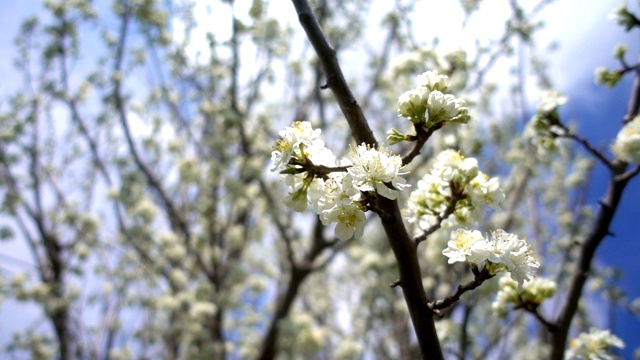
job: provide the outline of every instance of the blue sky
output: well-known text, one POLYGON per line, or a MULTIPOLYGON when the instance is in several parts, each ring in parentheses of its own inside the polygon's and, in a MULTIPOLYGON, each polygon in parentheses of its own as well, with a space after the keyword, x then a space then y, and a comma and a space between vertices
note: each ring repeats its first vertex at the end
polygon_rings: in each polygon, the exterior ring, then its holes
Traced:
MULTIPOLYGON (((614 236, 606 238, 596 253, 598 263, 608 267, 619 267, 622 271, 622 276, 620 282, 620 287, 631 300, 640 297, 640 269, 637 258, 633 255, 640 254, 640 202, 640 178, 636 177, 628 185, 617 213, 612 224, 611 230, 614 236)), ((576 85, 583 85, 582 91, 574 91, 572 99, 567 105, 566 113, 577 119, 581 119, 580 125, 583 130, 582 133, 595 144, 601 145, 606 149, 610 139, 617 133, 618 125, 624 115, 631 85, 630 79, 625 81, 613 90, 603 89, 586 80, 579 81, 576 85), (592 95, 597 95, 597 101, 594 100, 592 95)), ((625 358, 630 358, 633 353, 633 349, 640 346, 640 321, 626 312, 619 309, 616 313, 616 326, 615 333, 624 340, 627 346, 624 352, 625 358)), ((606 190, 608 179, 608 171, 602 166, 597 166, 589 196, 589 203, 595 207, 598 199, 602 197, 606 190)))
MULTIPOLYGON (((629 44, 628 62, 634 62, 639 56, 638 31, 627 35, 613 20, 608 20, 605 15, 583 22, 573 36, 562 42, 556 62, 552 63, 552 73, 555 73, 559 89, 570 97, 561 112, 564 117, 576 121, 579 127, 579 132, 593 144, 608 154, 609 145, 619 130, 621 121, 626 111, 633 78, 629 77, 612 90, 594 84, 593 70, 598 66, 606 66, 611 69, 617 68, 617 64, 611 56, 614 46, 623 41, 629 44)), ((640 297, 640 267, 634 255, 640 254, 640 202, 640 178, 636 177, 629 184, 612 225, 611 232, 616 236, 606 238, 596 254, 598 264, 619 268, 623 271, 620 286, 630 300, 640 297)), ((621 354, 625 358, 632 358, 634 349, 640 347, 640 321, 625 311, 618 309, 615 320, 615 333, 624 340, 627 346, 621 354)), ((608 171, 599 164, 595 169, 594 176, 589 195, 589 203, 597 209, 597 200, 605 194, 608 180, 608 171)), ((610 8, 621 2, 605 1, 610 8)))
MULTIPOLYGON (((552 76, 558 89, 569 96, 569 100, 562 110, 563 115, 578 122, 580 132, 594 144, 606 150, 617 132, 628 101, 631 82, 628 78, 612 90, 595 85, 593 81, 593 71, 597 66, 606 65, 613 67, 615 63, 611 56, 614 46, 621 41, 627 41, 630 46, 630 62, 638 58, 639 53, 637 31, 632 35, 627 34, 606 16, 619 1, 598 1, 562 0, 549 9, 546 29, 542 31, 539 43, 543 44, 553 38, 558 38, 560 48, 549 58, 552 76)), ((629 185, 612 227, 615 237, 606 239, 597 254, 598 264, 620 267, 623 271, 620 285, 631 300, 640 296, 640 267, 634 255, 640 253, 640 201, 640 178, 636 178, 629 185)), ((0 62, 0 74, 12 74, 13 39, 23 18, 34 13, 39 7, 38 2, 32 1, 22 2, 4 2, 0 16, 0 49, 5 56, 0 62)), ((619 310, 616 332, 628 345, 623 353, 625 358, 630 358, 634 348, 640 347, 640 321, 619 310)), ((606 189, 607 171, 600 166, 595 169, 595 177, 590 191, 589 202, 595 206, 606 189)), ((5 75, 0 83, 0 96, 4 96, 19 85, 22 79, 5 75)), ((501 21, 490 21, 483 24, 470 23, 468 27, 480 29, 489 33, 503 25, 501 21)), ((442 27, 436 23, 444 18, 435 16, 430 23, 436 28, 442 27)), ((6 320, 6 312, 0 308, 0 319, 6 320)), ((447 41, 444 35, 442 43, 460 44, 455 41, 447 41)), ((500 13, 500 8, 483 10, 500 13)), ((5 332, 8 328, 2 324, 0 332, 5 332)), ((6 261, 0 258, 3 268, 6 261)), ((2 245, 0 252, 8 249, 2 245)))

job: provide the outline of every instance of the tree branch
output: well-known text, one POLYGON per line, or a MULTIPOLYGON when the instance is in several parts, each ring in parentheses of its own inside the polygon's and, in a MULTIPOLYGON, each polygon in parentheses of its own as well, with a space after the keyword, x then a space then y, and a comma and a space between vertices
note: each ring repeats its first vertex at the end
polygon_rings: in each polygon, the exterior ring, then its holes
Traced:
MULTIPOLYGON (((572 320, 577 310, 583 287, 589 275, 593 258, 598 247, 606 236, 610 234, 610 226, 620 202, 624 190, 631 176, 617 178, 625 172, 628 164, 614 161, 607 191, 604 198, 600 202, 600 208, 591 230, 582 245, 580 252, 569 287, 565 304, 557 319, 558 329, 552 335, 552 360, 562 360, 572 320)), ((633 118, 637 115, 640 104, 640 74, 636 74, 628 107, 628 112, 625 116, 623 122, 633 118)))
POLYGON ((351 129, 353 137, 358 144, 365 143, 371 146, 377 147, 377 142, 368 124, 360 107, 354 97, 345 79, 337 59, 336 52, 329 44, 314 15, 307 0, 292 0, 297 12, 299 20, 322 64, 327 78, 327 83, 325 87, 331 89, 351 129))
POLYGON ((603 165, 610 169, 613 167, 612 162, 597 149, 591 145, 591 144, 588 140, 573 132, 563 124, 558 122, 553 125, 556 125, 563 129, 566 132, 563 134, 557 134, 557 136, 565 138, 569 138, 574 140, 581 144, 585 149, 595 157, 602 162, 603 165))
POLYGON ((474 280, 464 285, 459 285, 455 293, 445 299, 432 301, 433 302, 428 303, 428 307, 434 311, 447 308, 457 302, 460 298, 465 292, 473 290, 481 285, 485 281, 495 276, 491 274, 485 267, 483 270, 476 274, 474 280))
MULTIPOLYGON (((394 254, 398 268, 403 292, 414 327, 415 333, 424 358, 442 359, 443 355, 433 320, 433 311, 426 306, 428 300, 422 284, 422 278, 415 245, 404 226, 397 201, 387 199, 378 195, 376 199, 376 211, 380 217, 387 237, 394 254)), ((365 143, 371 146, 377 146, 377 142, 360 107, 349 89, 338 62, 335 50, 330 46, 310 8, 308 1, 304 0, 292 0, 298 14, 299 20, 318 56, 323 65, 327 79, 327 87, 331 89, 351 129, 353 137, 358 144, 365 143)))

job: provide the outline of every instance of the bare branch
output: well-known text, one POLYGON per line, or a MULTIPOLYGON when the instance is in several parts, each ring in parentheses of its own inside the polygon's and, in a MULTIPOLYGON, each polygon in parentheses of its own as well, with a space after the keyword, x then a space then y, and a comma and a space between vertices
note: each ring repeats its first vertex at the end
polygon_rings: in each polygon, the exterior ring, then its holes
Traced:
POLYGON ((434 311, 447 308, 457 302, 460 298, 465 292, 473 290, 481 285, 485 281, 495 276, 489 272, 485 267, 484 269, 476 274, 474 280, 464 285, 459 285, 454 294, 444 299, 440 300, 436 300, 428 303, 428 307, 434 311))
POLYGON ((308 38, 315 50, 323 66, 327 79, 326 87, 332 90, 341 110, 350 126, 353 137, 358 144, 365 143, 371 146, 377 147, 377 142, 368 124, 360 107, 354 97, 345 79, 341 69, 334 49, 330 46, 319 25, 307 0, 292 0, 298 14, 299 20, 308 38))
MULTIPOLYGON (((433 320, 433 313, 426 305, 428 301, 422 283, 422 278, 415 245, 404 226, 397 201, 387 199, 381 196, 376 196, 376 202, 373 207, 380 217, 387 237, 395 256, 404 295, 423 357, 427 358, 442 359, 443 355, 433 320)), ((331 89, 352 131, 352 135, 358 144, 365 143, 371 146, 377 146, 377 142, 367 122, 361 109, 352 94, 341 71, 335 51, 329 44, 311 10, 307 0, 292 0, 298 14, 299 20, 318 56, 323 65, 327 78, 327 87, 331 89)))
POLYGON ((590 144, 588 140, 575 133, 568 128, 563 124, 559 122, 553 124, 558 126, 564 130, 564 134, 557 134, 558 137, 567 138, 573 139, 579 143, 590 153, 595 157, 604 165, 611 170, 613 166, 612 162, 601 152, 590 144))
MULTIPOLYGON (((625 173, 627 163, 616 163, 612 170, 607 190, 604 197, 600 202, 600 209, 595 219, 590 232, 582 244, 579 257, 576 263, 564 306, 558 317, 557 323, 558 327, 552 336, 552 359, 559 360, 563 358, 568 335, 573 318, 578 308, 578 304, 582 294, 582 290, 589 276, 592 261, 599 246, 606 236, 610 235, 610 226, 621 200, 623 192, 628 182, 631 177, 617 177, 625 173)), ((628 107, 628 112, 623 120, 632 119, 637 115, 640 104, 640 74, 636 74, 628 107)))

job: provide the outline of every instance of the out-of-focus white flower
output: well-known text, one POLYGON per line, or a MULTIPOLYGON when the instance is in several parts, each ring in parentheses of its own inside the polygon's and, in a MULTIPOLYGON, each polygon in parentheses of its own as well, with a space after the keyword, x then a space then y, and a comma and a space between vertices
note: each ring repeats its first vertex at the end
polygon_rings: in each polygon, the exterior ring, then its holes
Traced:
POLYGON ((198 301, 191 305, 189 312, 190 316, 194 318, 200 318, 213 315, 217 309, 216 305, 210 302, 198 301))
POLYGON ((175 284, 179 286, 185 286, 188 282, 188 278, 187 274, 183 271, 178 269, 172 269, 169 275, 169 279, 175 284))
POLYGON ((146 223, 153 221, 156 215, 158 210, 156 205, 149 197, 144 197, 138 201, 134 206, 132 211, 133 215, 142 218, 146 223))
POLYGON ((442 344, 446 343, 450 343, 455 341, 459 339, 460 333, 460 326, 453 321, 449 319, 442 319, 435 322, 436 331, 440 340, 442 344))
POLYGON ((637 116, 626 124, 619 132, 612 146, 612 150, 616 158, 631 163, 640 163, 640 116, 637 116))
POLYGON ((180 300, 176 297, 172 295, 162 295, 164 296, 157 297, 155 300, 154 304, 156 308, 163 310, 172 310, 178 308, 180 305, 180 300))
POLYGON ((567 101, 567 97, 554 90, 547 90, 541 94, 538 105, 537 112, 527 124, 524 133, 525 136, 537 150, 538 155, 542 158, 546 158, 550 154, 555 153, 559 148, 559 144, 562 136, 566 135, 566 131, 560 124, 560 120, 558 112, 558 108, 567 101))
POLYGON ((546 299, 553 297, 557 290, 557 284, 551 280, 543 278, 536 278, 530 281, 524 282, 521 292, 518 288, 517 282, 507 276, 502 276, 499 281, 499 290, 492 305, 493 310, 501 317, 505 317, 508 312, 508 306, 516 307, 520 307, 524 305, 529 306, 539 306, 546 299))
POLYGON ((399 175, 407 174, 403 170, 402 160, 400 156, 391 154, 383 148, 376 149, 368 146, 363 143, 351 151, 347 156, 346 160, 350 162, 352 166, 348 168, 348 172, 352 177, 354 181, 354 187, 361 191, 374 191, 388 199, 395 200, 398 195, 398 191, 410 186, 406 184, 406 180, 399 175), (392 190, 387 184, 393 186, 392 190))
POLYGON ((200 175, 199 168, 197 161, 194 157, 187 157, 178 160, 178 167, 180 176, 183 181, 188 182, 194 182, 198 180, 200 175))
POLYGON ((581 333, 575 338, 570 341, 570 346, 566 354, 568 359, 601 360, 609 360, 614 358, 609 351, 612 347, 624 348, 625 346, 624 342, 615 335, 611 334, 609 330, 602 330, 592 327, 588 333, 581 333))
POLYGON ((445 181, 450 181, 459 182, 468 179, 473 179, 479 172, 477 160, 474 158, 467 158, 460 154, 460 152, 452 150, 445 150, 439 153, 434 164, 432 173, 441 177, 445 181))
POLYGON ((602 66, 595 69, 594 72, 595 82, 596 84, 605 86, 609 88, 613 88, 622 78, 622 72, 618 71, 612 71, 602 66))
POLYGON ((347 339, 340 342, 340 344, 337 349, 335 354, 335 358, 339 360, 348 360, 355 359, 359 358, 363 350, 363 348, 361 344, 352 340, 347 339))
POLYGON ((500 187, 499 179, 495 178, 490 178, 485 174, 481 172, 467 184, 465 188, 465 192, 469 197, 472 203, 477 204, 486 204, 492 206, 499 204, 504 200, 505 196, 500 187))
POLYGON ((449 86, 449 80, 448 76, 440 74, 436 71, 427 71, 417 76, 417 82, 419 86, 424 87, 432 91, 437 90, 443 92, 447 91, 449 86))
POLYGON ((635 16, 631 13, 629 11, 626 4, 621 4, 615 8, 609 15, 609 19, 615 20, 620 26, 624 27, 626 31, 631 30, 636 24, 636 20, 635 16))
POLYGON ((538 107, 538 112, 549 113, 555 111, 569 99, 555 90, 547 90, 542 92, 539 100, 538 107))
POLYGON ((628 45, 625 43, 618 43, 614 49, 613 56, 618 59, 621 60, 623 59, 628 49, 628 45))

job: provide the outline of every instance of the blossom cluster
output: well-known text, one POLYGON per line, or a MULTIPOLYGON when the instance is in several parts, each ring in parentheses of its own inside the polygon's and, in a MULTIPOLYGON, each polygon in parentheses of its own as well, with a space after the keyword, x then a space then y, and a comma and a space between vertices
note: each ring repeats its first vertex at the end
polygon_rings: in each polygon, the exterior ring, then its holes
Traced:
POLYGON ((454 96, 446 93, 449 87, 449 78, 445 75, 440 74, 436 71, 427 71, 417 77, 418 87, 410 90, 404 93, 399 97, 398 104, 398 116, 407 118, 415 124, 421 124, 425 130, 430 128, 437 124, 450 122, 457 123, 467 123, 470 118, 468 114, 468 109, 465 101, 454 96))
POLYGON ((291 127, 287 127, 283 130, 279 132, 280 137, 272 153, 272 161, 274 164, 272 171, 279 169, 283 170, 288 166, 290 162, 299 163, 303 162, 307 157, 311 156, 319 150, 324 148, 324 143, 318 139, 321 129, 313 129, 309 122, 294 122, 291 127))
POLYGON ((532 144, 536 146, 540 155, 544 155, 557 149, 557 138, 565 134, 565 130, 560 125, 560 121, 558 112, 558 108, 567 101, 567 97, 554 90, 548 90, 541 94, 536 114, 527 125, 525 132, 525 136, 531 140, 532 144))
POLYGON ((624 27, 627 32, 631 30, 635 26, 636 26, 638 21, 634 14, 629 11, 626 4, 621 4, 614 9, 609 15, 609 19, 614 20, 621 26, 624 27))
POLYGON ((631 163, 640 163, 640 116, 636 116, 620 130, 612 146, 612 150, 616 158, 631 163))
POLYGON ((518 288, 522 289, 525 280, 532 280, 539 265, 538 261, 533 255, 526 241, 518 238, 516 234, 511 234, 499 229, 490 233, 490 237, 485 237, 477 230, 458 229, 452 233, 448 246, 442 253, 449 258, 448 263, 463 262, 478 266, 483 265, 493 275, 501 272, 508 271, 512 279, 518 283, 518 288))
POLYGON ((438 155, 434 164, 428 174, 418 181, 417 188, 410 195, 407 205, 406 211, 409 223, 416 223, 421 229, 426 230, 438 224, 445 228, 478 222, 482 215, 482 210, 485 205, 496 206, 503 202, 504 196, 497 178, 490 178, 479 170, 477 160, 473 158, 466 158, 457 151, 445 150, 438 155))
POLYGON ((611 334, 609 330, 602 330, 592 327, 588 333, 581 333, 575 338, 570 341, 570 346, 566 354, 568 359, 603 360, 611 360, 615 358, 610 354, 610 350, 612 347, 623 348, 625 346, 623 341, 615 335, 611 334))
POLYGON ((507 306, 512 304, 513 308, 528 307, 537 307, 545 300, 554 296, 557 290, 557 284, 551 280, 543 278, 536 278, 530 281, 525 282, 522 287, 522 291, 519 290, 515 281, 509 277, 504 276, 499 279, 499 290, 497 294, 496 299, 492 304, 493 310, 501 317, 506 317, 508 310, 507 306))
POLYGON ((405 174, 400 156, 392 154, 383 148, 375 148, 362 144, 354 148, 345 156, 338 160, 318 137, 320 133, 319 129, 314 130, 309 122, 296 122, 279 133, 280 138, 272 153, 273 171, 279 171, 290 191, 284 201, 286 205, 297 211, 305 211, 310 203, 324 225, 336 223, 335 234, 341 240, 362 236, 366 218, 365 214, 364 193, 375 193, 392 200, 396 199, 399 191, 409 186, 401 175, 405 174))
POLYGON ((605 86, 609 88, 613 88, 622 78, 622 72, 613 70, 613 71, 601 66, 596 68, 594 72, 595 80, 596 84, 605 86))

